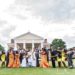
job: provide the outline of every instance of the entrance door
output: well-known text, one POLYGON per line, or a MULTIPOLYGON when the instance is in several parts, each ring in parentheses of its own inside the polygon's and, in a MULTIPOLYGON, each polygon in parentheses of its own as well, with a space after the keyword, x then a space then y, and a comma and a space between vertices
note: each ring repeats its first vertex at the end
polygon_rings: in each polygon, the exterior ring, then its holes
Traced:
POLYGON ((26 43, 26 49, 31 50, 32 50, 32 43, 26 43))
POLYGON ((17 43, 17 49, 23 49, 23 43, 17 43))
POLYGON ((34 44, 35 48, 38 48, 42 45, 40 43, 36 43, 34 44))

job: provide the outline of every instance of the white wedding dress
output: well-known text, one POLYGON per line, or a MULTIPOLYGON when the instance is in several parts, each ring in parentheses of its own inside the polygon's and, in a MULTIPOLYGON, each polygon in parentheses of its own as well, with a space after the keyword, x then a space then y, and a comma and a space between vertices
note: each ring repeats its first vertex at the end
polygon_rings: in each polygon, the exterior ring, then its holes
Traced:
POLYGON ((27 67, 26 58, 27 57, 23 56, 22 63, 21 62, 21 67, 27 67))
POLYGON ((36 61, 35 52, 33 52, 33 55, 31 51, 27 53, 29 54, 27 55, 31 55, 30 56, 28 59, 28 65, 34 67, 36 67, 36 61))
POLYGON ((36 67, 36 62, 35 51, 32 56, 32 66, 35 67, 36 67))
POLYGON ((28 65, 29 67, 32 66, 32 51, 29 51, 28 54, 29 58, 28 59, 28 65))

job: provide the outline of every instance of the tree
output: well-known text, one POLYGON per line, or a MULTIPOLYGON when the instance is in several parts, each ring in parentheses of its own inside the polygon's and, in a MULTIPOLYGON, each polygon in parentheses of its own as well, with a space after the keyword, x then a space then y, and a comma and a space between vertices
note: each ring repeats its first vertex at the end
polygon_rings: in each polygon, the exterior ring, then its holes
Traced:
POLYGON ((65 42, 61 39, 54 39, 51 44, 53 48, 54 49, 58 49, 58 47, 61 48, 66 48, 65 42))
POLYGON ((1 44, 0 46, 0 51, 3 50, 4 50, 4 48, 1 44))

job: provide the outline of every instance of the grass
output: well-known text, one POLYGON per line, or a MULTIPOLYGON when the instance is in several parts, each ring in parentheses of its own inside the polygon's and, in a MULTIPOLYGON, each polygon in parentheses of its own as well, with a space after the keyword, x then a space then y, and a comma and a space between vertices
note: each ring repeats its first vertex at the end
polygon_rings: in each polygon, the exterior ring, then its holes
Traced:
POLYGON ((16 68, 0 68, 0 75, 75 75, 75 69, 61 68, 50 68, 46 69, 40 68, 18 68, 20 69, 16 68))
MULTIPOLYGON (((0 75, 75 75, 75 69, 61 68, 0 68, 0 75)), ((74 67, 75 65, 75 59, 74 61, 74 67)), ((50 64, 51 64, 51 63, 50 62, 50 64)))

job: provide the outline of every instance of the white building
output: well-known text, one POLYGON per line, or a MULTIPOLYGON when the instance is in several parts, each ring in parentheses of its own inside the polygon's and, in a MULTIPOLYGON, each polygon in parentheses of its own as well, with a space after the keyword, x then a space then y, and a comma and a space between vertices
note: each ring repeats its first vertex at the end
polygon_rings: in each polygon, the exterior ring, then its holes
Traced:
POLYGON ((10 47, 12 47, 16 50, 17 49, 24 49, 22 48, 26 49, 30 49, 39 48, 43 48, 43 46, 44 38, 41 37, 30 32, 28 32, 24 34, 17 37, 12 40, 14 41, 7 45, 10 47))

